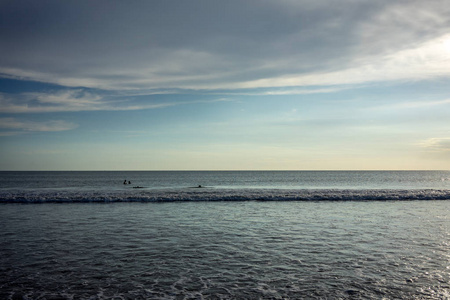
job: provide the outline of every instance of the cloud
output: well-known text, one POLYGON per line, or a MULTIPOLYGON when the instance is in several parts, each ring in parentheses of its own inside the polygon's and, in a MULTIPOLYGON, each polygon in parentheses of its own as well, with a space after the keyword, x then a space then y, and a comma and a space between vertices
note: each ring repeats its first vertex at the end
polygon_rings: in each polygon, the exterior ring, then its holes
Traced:
POLYGON ((87 92, 81 89, 66 89, 58 91, 12 94, 0 94, 0 112, 5 113, 36 113, 59 112, 99 111, 104 110, 134 110, 148 108, 157 108, 170 106, 170 103, 166 103, 142 105, 137 105, 130 103, 126 100, 112 100, 99 94, 91 92, 87 92))
POLYGON ((450 103, 450 99, 443 99, 445 100, 423 101, 411 101, 396 103, 380 105, 373 107, 370 108, 370 110, 393 110, 414 109, 422 109, 424 108, 445 105, 449 105, 450 103))
POLYGON ((220 92, 220 94, 231 95, 259 96, 265 96, 288 95, 303 95, 312 94, 333 93, 342 91, 346 90, 350 88, 349 86, 340 86, 338 87, 333 87, 319 88, 315 87, 311 88, 307 87, 301 88, 292 87, 274 88, 250 89, 241 89, 233 91, 228 91, 228 90, 220 92))
POLYGON ((114 111, 131 110, 158 109, 172 106, 205 103, 212 103, 228 101, 232 101, 231 99, 223 98, 213 98, 205 100, 201 100, 160 102, 152 102, 149 100, 145 103, 139 103, 127 98, 126 94, 121 93, 117 94, 109 94, 90 92, 80 89, 62 89, 64 90, 42 92, 11 94, 0 93, 0 113, 38 113, 61 112, 98 111, 114 111))
POLYGON ((439 151, 439 152, 443 151, 450 152, 450 138, 431 138, 427 140, 423 142, 422 141, 422 146, 430 150, 435 151, 439 151))
POLYGON ((105 104, 101 102, 101 97, 92 93, 81 90, 63 90, 59 91, 34 93, 6 94, 0 94, 0 112, 5 113, 25 113, 48 112, 79 111, 88 110, 98 110, 105 104))
POLYGON ((68 122, 61 120, 39 121, 35 121, 21 120, 14 118, 0 118, 0 135, 7 136, 21 134, 25 132, 50 132, 65 131, 74 129, 78 127, 78 125, 74 123, 68 122))
POLYGON ((346 69, 330 72, 326 72, 313 74, 284 76, 276 78, 269 78, 246 82, 239 84, 239 88, 253 88, 266 86, 277 87, 297 86, 332 85, 361 84, 373 82, 394 81, 402 80, 406 81, 419 80, 424 80, 432 78, 446 77, 450 77, 450 51, 448 47, 450 40, 450 33, 419 45, 415 48, 403 50, 380 57, 374 57, 370 58, 366 61, 356 61, 354 66, 346 69))
POLYGON ((0 37, 2 41, 0 52, 0 73, 5 77, 55 83, 72 88, 85 87, 109 90, 125 90, 138 92, 144 89, 233 89, 353 84, 377 81, 406 80, 421 80, 450 75, 448 57, 437 45, 442 40, 449 39, 450 9, 446 0, 392 2, 387 0, 373 1, 341 0, 338 6, 324 0, 308 1, 198 1, 179 2, 155 1, 134 1, 130 3, 99 1, 94 4, 80 1, 40 2, 19 0, 0 3, 0 37))
POLYGON ((392 1, 389 5, 385 5, 378 11, 370 15, 366 22, 363 22, 356 30, 358 38, 358 44, 356 49, 358 52, 362 51, 366 53, 379 53, 386 54, 410 48, 414 48, 418 41, 420 43, 448 33, 449 20, 449 15, 450 9, 446 1, 432 0, 426 2, 419 0, 412 0, 410 1, 392 1))
POLYGON ((424 149, 426 154, 426 155, 432 157, 441 159, 443 158, 447 160, 450 156, 450 138, 444 137, 440 138, 431 138, 423 141, 418 145, 424 149))

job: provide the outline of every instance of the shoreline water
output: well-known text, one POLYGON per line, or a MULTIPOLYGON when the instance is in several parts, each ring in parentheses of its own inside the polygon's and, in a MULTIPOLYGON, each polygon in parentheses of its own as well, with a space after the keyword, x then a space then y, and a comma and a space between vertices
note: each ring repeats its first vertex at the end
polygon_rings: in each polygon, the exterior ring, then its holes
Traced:
POLYGON ((46 204, 42 205, 2 205, 0 212, 0 240, 0 299, 137 299, 256 299, 381 299, 445 299, 450 297, 450 283, 448 247, 450 201, 415 201, 289 202, 264 202, 248 201, 234 202, 118 203, 111 205, 46 204))
POLYGON ((0 294, 0 298, 9 300, 46 298, 55 299, 255 299, 375 299, 386 298, 409 299, 413 298, 442 299, 450 298, 449 248, 450 216, 450 171, 433 172, 120 172, 0 172, 0 294))

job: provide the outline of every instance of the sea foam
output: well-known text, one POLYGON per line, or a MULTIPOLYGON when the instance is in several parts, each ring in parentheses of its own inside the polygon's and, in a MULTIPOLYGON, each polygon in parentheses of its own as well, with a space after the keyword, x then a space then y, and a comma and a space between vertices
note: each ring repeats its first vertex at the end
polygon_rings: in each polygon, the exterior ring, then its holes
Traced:
POLYGON ((297 190, 283 189, 217 189, 213 188, 203 189, 185 189, 161 189, 157 190, 151 189, 127 190, 99 191, 88 190, 78 191, 69 190, 65 191, 44 190, 32 191, 24 191, 16 190, 0 192, 0 202, 5 203, 48 203, 83 202, 164 202, 187 201, 378 201, 407 200, 450 200, 450 190, 444 190, 424 189, 416 190, 348 189, 343 190, 337 189, 318 189, 314 190, 308 189, 297 190))

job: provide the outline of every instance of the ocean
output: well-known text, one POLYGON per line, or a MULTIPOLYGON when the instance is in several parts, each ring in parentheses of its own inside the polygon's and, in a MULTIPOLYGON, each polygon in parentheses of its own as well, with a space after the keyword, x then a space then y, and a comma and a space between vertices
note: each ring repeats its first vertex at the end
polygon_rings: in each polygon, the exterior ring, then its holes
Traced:
POLYGON ((0 299, 450 299, 450 171, 254 171, 194 172, 182 171, 118 172, 0 172, 0 299))
POLYGON ((131 172, 0 172, 0 202, 28 203, 35 202, 165 202, 176 201, 222 201, 263 200, 271 201, 288 200, 304 201, 337 200, 445 200, 450 199, 450 171, 209 171, 141 171, 131 172), (123 185, 124 181, 132 183, 123 185))

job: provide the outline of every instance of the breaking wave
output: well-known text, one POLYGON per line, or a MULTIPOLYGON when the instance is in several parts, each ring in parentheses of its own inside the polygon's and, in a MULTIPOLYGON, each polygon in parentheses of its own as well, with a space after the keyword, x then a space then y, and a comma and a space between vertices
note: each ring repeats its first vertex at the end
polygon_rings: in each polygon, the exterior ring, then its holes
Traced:
POLYGON ((189 201, 375 201, 410 200, 450 200, 450 190, 437 190, 431 189, 409 190, 378 190, 374 189, 368 190, 349 189, 345 190, 333 189, 323 189, 313 190, 309 189, 299 190, 273 189, 221 189, 210 188, 206 189, 178 189, 150 190, 143 189, 139 190, 85 191, 57 191, 53 190, 21 191, 0 191, 0 203, 41 203, 112 202, 166 202, 189 201))

